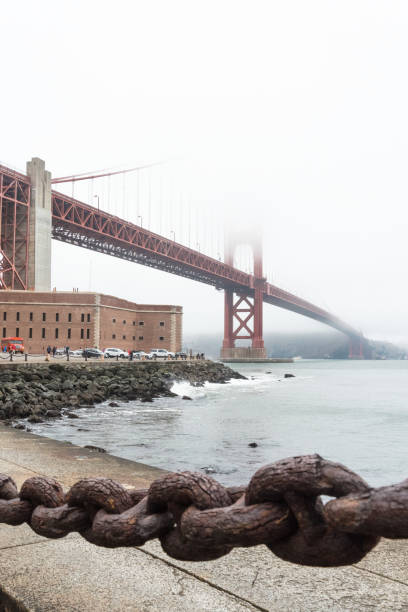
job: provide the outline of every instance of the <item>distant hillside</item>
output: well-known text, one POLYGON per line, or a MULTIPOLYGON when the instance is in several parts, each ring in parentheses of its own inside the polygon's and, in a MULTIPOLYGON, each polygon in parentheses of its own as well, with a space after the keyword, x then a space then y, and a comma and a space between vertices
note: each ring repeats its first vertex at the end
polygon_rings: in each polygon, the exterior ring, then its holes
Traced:
MULTIPOLYGON (((287 333, 264 334, 265 346, 270 357, 294 357, 299 356, 310 359, 320 359, 325 358, 344 359, 348 358, 349 348, 348 340, 342 334, 335 331, 331 332, 295 334, 287 333)), ((223 335, 208 335, 186 336, 184 346, 194 352, 203 352, 209 357, 218 358, 223 335)), ((373 359, 403 359, 408 357, 408 351, 389 342, 375 341, 370 341, 373 359)))

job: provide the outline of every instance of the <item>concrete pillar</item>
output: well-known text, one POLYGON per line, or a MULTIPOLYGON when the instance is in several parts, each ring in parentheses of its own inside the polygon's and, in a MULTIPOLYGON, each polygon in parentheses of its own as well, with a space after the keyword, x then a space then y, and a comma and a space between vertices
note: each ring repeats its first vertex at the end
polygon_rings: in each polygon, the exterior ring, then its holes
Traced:
POLYGON ((101 332, 100 317, 100 313, 101 295, 97 293, 95 295, 95 310, 93 326, 94 330, 93 339, 93 347, 100 349, 101 341, 101 332))
POLYGON ((233 331, 233 294, 234 296, 233 290, 227 289, 224 292, 224 331, 223 348, 234 348, 233 331))
POLYGON ((51 213, 51 173, 45 170, 45 162, 38 158, 32 158, 31 162, 27 162, 27 174, 31 180, 31 197, 30 206, 29 229, 28 270, 28 288, 33 290, 42 291, 51 291, 51 232, 52 226, 51 213))

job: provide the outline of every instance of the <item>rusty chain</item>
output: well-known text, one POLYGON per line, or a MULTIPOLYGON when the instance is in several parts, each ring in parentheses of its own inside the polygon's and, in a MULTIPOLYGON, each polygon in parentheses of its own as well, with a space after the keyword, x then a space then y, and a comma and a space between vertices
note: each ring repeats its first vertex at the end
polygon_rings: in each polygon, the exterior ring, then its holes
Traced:
POLYGON ((186 561, 204 561, 216 559, 227 554, 235 547, 247 547, 264 544, 281 559, 299 564, 313 566, 340 566, 359 562, 382 538, 408 538, 408 480, 393 486, 372 488, 360 477, 342 465, 326 460, 316 454, 284 459, 257 470, 247 487, 225 487, 210 477, 200 473, 186 472, 165 474, 153 482, 147 490, 127 489, 115 481, 105 478, 88 478, 80 480, 65 493, 59 483, 52 478, 32 477, 24 481, 19 494, 13 478, 0 474, 0 522, 12 525, 27 523, 37 534, 50 538, 61 538, 72 532, 79 532, 88 542, 105 547, 141 546, 149 540, 158 538, 164 551, 173 558, 186 561), (321 495, 335 498, 323 505, 321 495))

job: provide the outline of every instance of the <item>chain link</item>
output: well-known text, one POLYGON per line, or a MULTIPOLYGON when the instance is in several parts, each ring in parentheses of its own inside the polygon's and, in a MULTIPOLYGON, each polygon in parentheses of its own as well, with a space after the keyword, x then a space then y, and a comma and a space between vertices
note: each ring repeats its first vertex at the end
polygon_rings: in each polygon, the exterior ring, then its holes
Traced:
POLYGON ((285 459, 263 467, 256 472, 247 487, 225 487, 210 477, 199 473, 187 472, 165 474, 153 482, 147 490, 127 489, 109 478, 88 478, 80 480, 65 493, 59 483, 51 478, 35 477, 27 479, 18 492, 15 482, 9 476, 0 474, 0 523, 15 525, 26 523, 39 535, 49 538, 61 538, 72 532, 77 532, 88 541, 96 545, 110 548, 142 545, 158 537, 164 551, 173 558, 190 561, 206 561, 224 556, 236 547, 248 547, 264 544, 281 559, 303 565, 332 567, 356 563, 375 547, 380 538, 408 538, 408 480, 393 486, 373 489, 360 477, 342 465, 326 460, 316 454, 285 459), (323 504, 321 494, 335 498, 323 504))

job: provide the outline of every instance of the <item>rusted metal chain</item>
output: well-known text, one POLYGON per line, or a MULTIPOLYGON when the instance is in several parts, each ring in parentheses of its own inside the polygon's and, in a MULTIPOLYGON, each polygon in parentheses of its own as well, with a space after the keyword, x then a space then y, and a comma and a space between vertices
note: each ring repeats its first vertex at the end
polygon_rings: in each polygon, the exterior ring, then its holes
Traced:
POLYGON ((188 472, 164 474, 144 490, 128 489, 108 478, 88 478, 80 480, 65 493, 59 483, 51 478, 33 477, 24 482, 19 493, 13 479, 6 475, 0 475, 0 522, 16 526, 27 522, 37 534, 50 538, 61 538, 72 532, 76 532, 93 544, 106 547, 142 546, 146 541, 158 538, 165 552, 173 558, 190 561, 212 560, 227 554, 235 547, 247 547, 264 544, 281 559, 303 565, 333 567, 359 562, 382 538, 408 538, 408 480, 396 485, 374 489, 356 474, 340 464, 325 460, 316 454, 285 459, 263 467, 256 472, 247 487, 225 487, 210 477, 199 473, 188 472), (335 498, 323 505, 321 494, 335 498))

